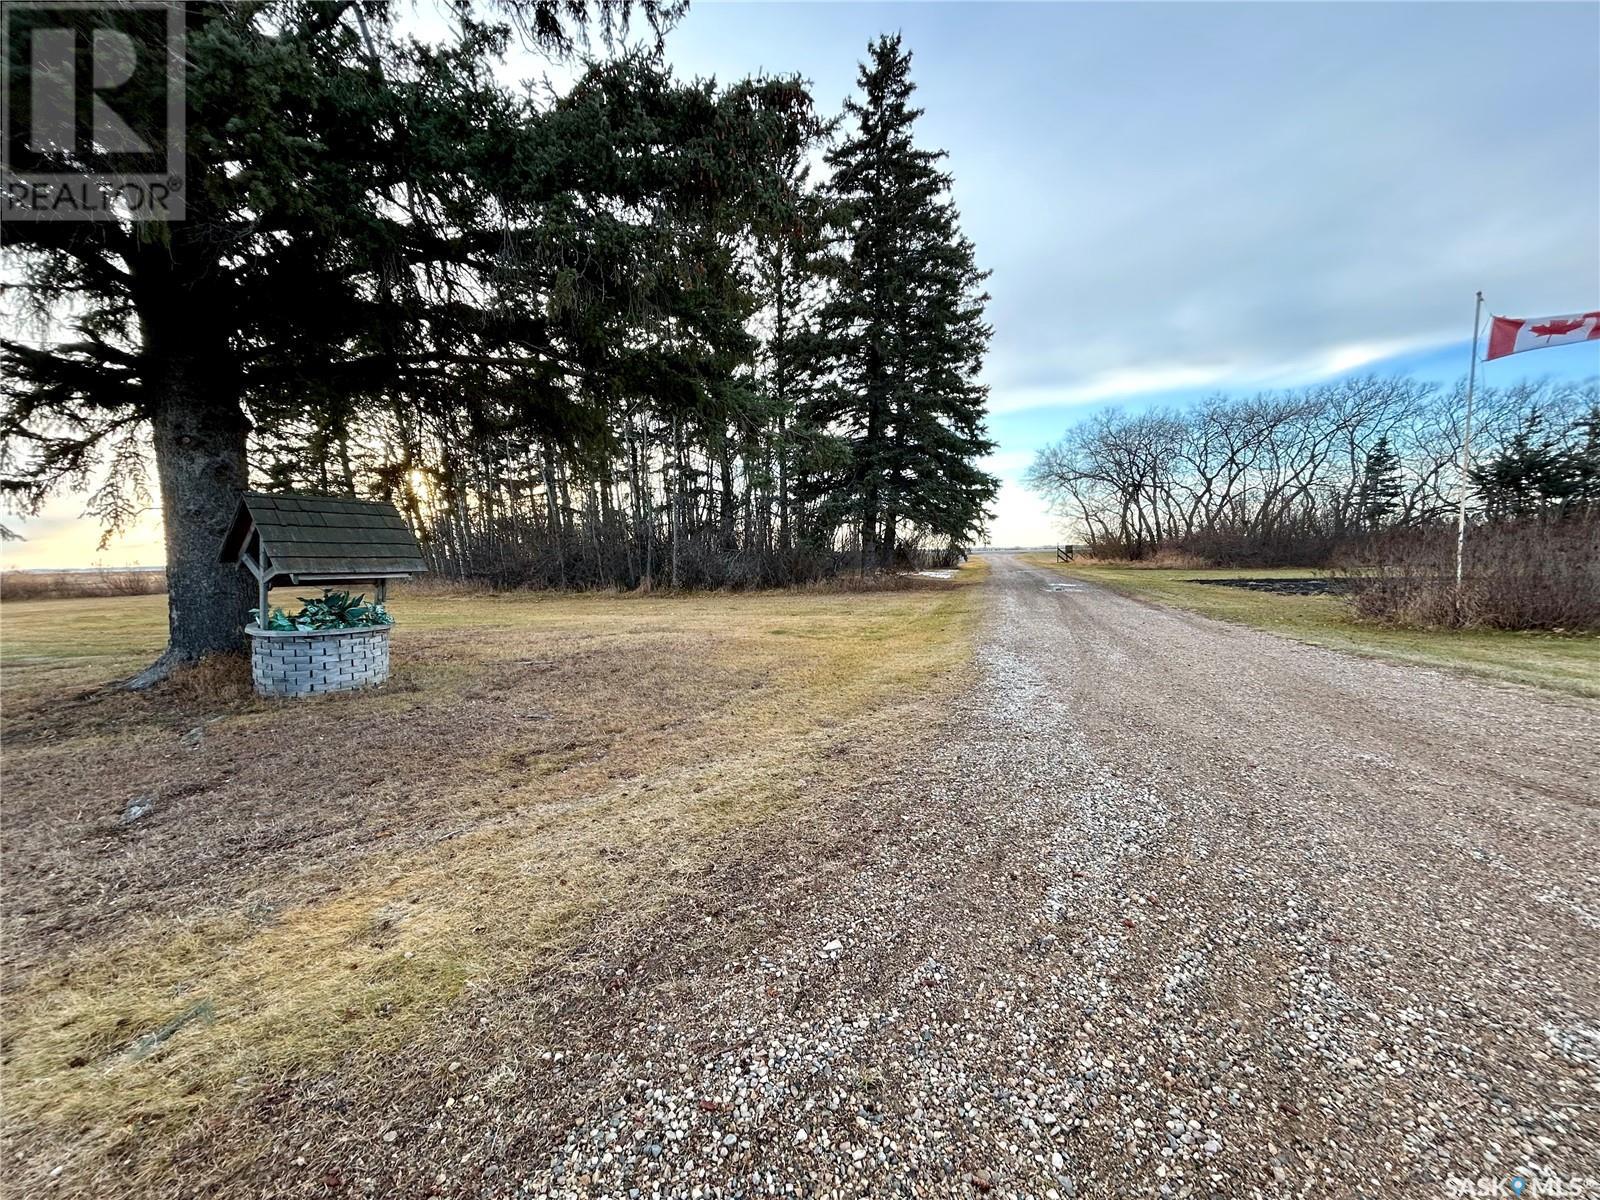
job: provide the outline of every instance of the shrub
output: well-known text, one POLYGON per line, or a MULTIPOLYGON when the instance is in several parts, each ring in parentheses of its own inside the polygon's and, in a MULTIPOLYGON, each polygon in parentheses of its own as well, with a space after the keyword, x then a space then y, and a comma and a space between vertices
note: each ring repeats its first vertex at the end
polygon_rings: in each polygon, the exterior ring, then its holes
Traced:
POLYGON ((1586 513, 1567 518, 1537 517, 1469 527, 1460 595, 1455 587, 1456 529, 1445 525, 1393 531, 1370 540, 1357 557, 1370 565, 1357 571, 1363 584, 1354 594, 1354 609, 1363 616, 1409 626, 1568 630, 1600 630, 1600 513, 1586 513))
MULTIPOLYGON (((617 534, 586 539, 563 535, 559 540, 512 539, 478 551, 449 558, 436 557, 433 564, 439 578, 454 578, 469 584, 475 581, 494 589, 631 589, 643 587, 648 573, 650 590, 670 587, 673 582, 672 548, 668 539, 617 534)), ((682 590, 750 589, 799 585, 858 570, 856 555, 831 548, 797 544, 785 549, 732 547, 714 534, 681 537, 678 542, 677 585, 682 590)))
POLYGON ((1261 531, 1225 521, 1213 527, 1167 538, 1159 543, 1123 539, 1116 536, 1095 536, 1085 545, 1085 557, 1128 565, 1236 567, 1320 566, 1327 563, 1340 542, 1339 535, 1293 524, 1261 531))

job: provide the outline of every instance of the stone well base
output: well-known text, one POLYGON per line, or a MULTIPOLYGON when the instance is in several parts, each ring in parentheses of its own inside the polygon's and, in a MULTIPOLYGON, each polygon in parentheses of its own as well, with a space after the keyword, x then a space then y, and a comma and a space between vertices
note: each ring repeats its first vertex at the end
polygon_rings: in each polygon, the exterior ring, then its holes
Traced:
POLYGON ((390 626, 324 631, 273 631, 247 626, 252 645, 252 673, 256 693, 266 696, 295 696, 343 690, 384 682, 388 676, 390 626))

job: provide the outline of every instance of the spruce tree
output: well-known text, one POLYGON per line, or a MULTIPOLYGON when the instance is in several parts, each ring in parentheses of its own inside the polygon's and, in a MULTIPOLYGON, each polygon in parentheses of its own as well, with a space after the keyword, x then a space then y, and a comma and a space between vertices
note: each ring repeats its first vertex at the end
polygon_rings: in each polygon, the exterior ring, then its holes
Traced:
POLYGON ((1573 427, 1578 440, 1570 455, 1573 479, 1572 496, 1581 506, 1600 506, 1600 405, 1592 405, 1573 427))
POLYGON ((1579 485, 1577 462, 1546 428, 1544 413, 1533 408, 1505 447, 1485 464, 1472 470, 1471 477, 1490 520, 1533 516, 1563 505, 1573 497, 1579 485))
POLYGON ((1370 529, 1377 529, 1386 525, 1398 506, 1399 500, 1404 490, 1399 456, 1393 450, 1388 435, 1383 435, 1367 455, 1358 501, 1360 518, 1364 526, 1370 529))
POLYGON ((804 517, 790 502, 795 470, 816 457, 805 449, 806 427, 795 420, 814 377, 810 368, 816 353, 815 320, 822 293, 821 262, 825 258, 829 201, 810 181, 812 151, 831 134, 831 125, 808 115, 797 126, 799 136, 775 155, 772 193, 756 207, 752 244, 751 283, 762 311, 763 343, 754 363, 753 377, 759 405, 759 427, 772 436, 754 452, 754 477, 763 491, 776 497, 776 535, 762 540, 789 552, 804 517))
POLYGON ((971 242, 961 234, 942 152, 917 147, 913 128, 922 111, 912 106, 911 56, 897 35, 876 39, 858 75, 860 97, 845 103, 850 132, 826 158, 833 173, 828 187, 841 219, 834 291, 819 315, 821 384, 805 406, 810 424, 832 434, 846 449, 838 470, 820 472, 815 481, 825 509, 856 526, 864 565, 889 565, 904 534, 927 535, 964 549, 980 535, 998 484, 975 463, 994 446, 985 433, 986 387, 977 381, 991 330, 982 316, 987 299, 971 242))

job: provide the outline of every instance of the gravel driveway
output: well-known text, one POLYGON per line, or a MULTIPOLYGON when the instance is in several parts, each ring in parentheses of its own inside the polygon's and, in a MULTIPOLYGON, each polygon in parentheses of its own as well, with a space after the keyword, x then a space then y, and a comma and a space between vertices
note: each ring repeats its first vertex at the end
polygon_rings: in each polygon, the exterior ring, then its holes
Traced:
POLYGON ((974 679, 945 725, 905 732, 925 767, 872 775, 885 747, 855 743, 862 793, 825 804, 707 882, 717 901, 615 952, 615 980, 581 983, 557 1016, 529 1020, 550 1036, 521 1063, 462 1086, 463 1100, 361 1171, 379 1191, 578 1196, 1448 1196, 1512 1175, 1600 1177, 1600 705, 1334 653, 1143 603, 996 556, 974 679))

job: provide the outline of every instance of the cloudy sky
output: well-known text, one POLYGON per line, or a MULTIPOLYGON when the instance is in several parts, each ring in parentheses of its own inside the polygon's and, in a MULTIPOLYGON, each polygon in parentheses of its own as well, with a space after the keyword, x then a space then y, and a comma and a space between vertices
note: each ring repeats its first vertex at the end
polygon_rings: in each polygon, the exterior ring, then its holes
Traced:
MULTIPOLYGON (((1466 373, 1474 291, 1481 287, 1494 313, 1538 316, 1600 307, 1600 6, 1587 3, 1177 3, 696 3, 667 41, 667 55, 682 73, 728 79, 757 71, 804 74, 823 108, 834 110, 853 88, 856 66, 871 36, 898 29, 913 52, 924 144, 946 148, 965 227, 992 275, 991 430, 1001 444, 991 466, 1007 480, 992 538, 996 545, 1049 543, 1055 533, 1041 505, 1016 483, 1035 450, 1098 405, 1185 404, 1211 391, 1280 387, 1366 371, 1404 371, 1447 381, 1466 373)), ((27 530, 36 540, 5 554, 20 565, 160 560, 159 539, 149 527, 98 555, 70 500, 27 530)), ((1491 384, 1526 375, 1600 376, 1600 346, 1571 346, 1498 361, 1486 368, 1491 384)))

